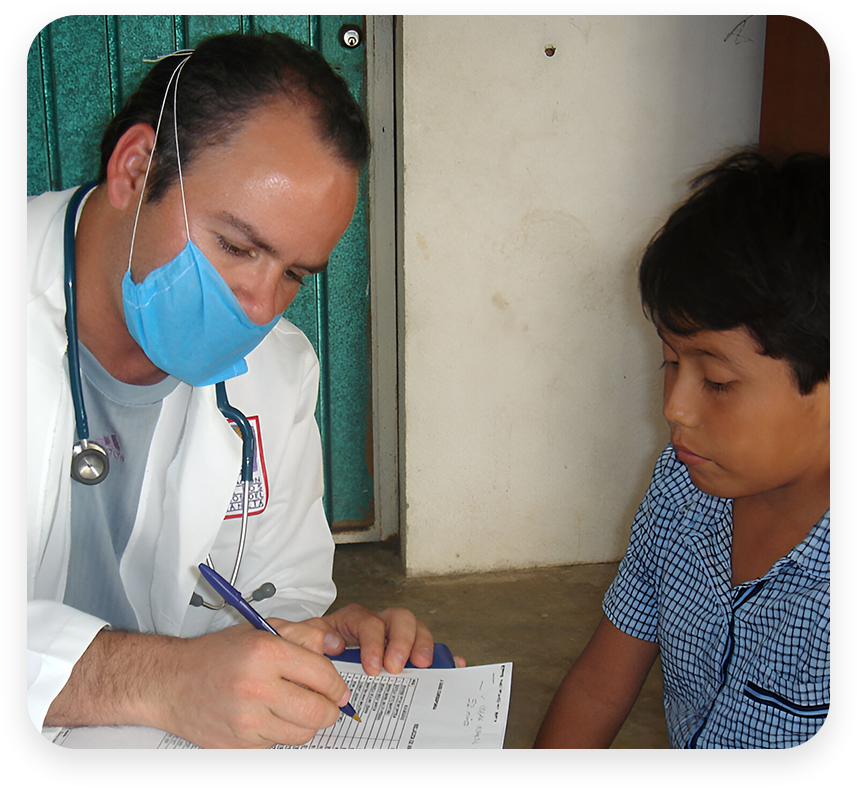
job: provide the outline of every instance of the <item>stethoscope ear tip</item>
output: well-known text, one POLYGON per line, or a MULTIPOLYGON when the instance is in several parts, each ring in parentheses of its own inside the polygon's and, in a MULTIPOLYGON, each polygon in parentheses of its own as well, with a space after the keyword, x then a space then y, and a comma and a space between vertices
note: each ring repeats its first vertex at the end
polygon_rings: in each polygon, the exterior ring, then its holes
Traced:
MULTIPOLYGON (((260 601, 272 597, 276 594, 276 587, 271 582, 266 582, 254 591, 246 601, 260 601)), ((190 602, 190 606, 199 607, 204 607, 214 610, 220 609, 225 606, 225 602, 218 605, 214 605, 205 601, 200 594, 194 592, 191 597, 190 602)))
POLYGON ((266 582, 251 594, 251 599, 254 601, 260 601, 274 596, 276 589, 272 583, 266 582))

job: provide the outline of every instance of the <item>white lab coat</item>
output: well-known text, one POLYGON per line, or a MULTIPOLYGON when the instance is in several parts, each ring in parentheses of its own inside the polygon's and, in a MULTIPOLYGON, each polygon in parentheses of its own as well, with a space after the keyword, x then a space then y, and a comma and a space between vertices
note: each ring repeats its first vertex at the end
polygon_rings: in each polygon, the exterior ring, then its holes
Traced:
MULTIPOLYGON (((62 232, 69 191, 45 194, 28 202, 27 407, 28 641, 28 706, 33 723, 40 729, 50 704, 68 680, 72 667, 107 622, 63 605, 70 541, 70 461, 75 432, 71 393, 63 359, 66 347, 62 232)), ((241 621, 230 607, 217 612, 187 604, 198 584, 208 599, 216 600, 195 568, 209 552, 223 575, 232 571, 241 518, 223 520, 239 476, 242 442, 217 409, 214 386, 194 388, 182 383, 164 401, 145 472, 139 512, 119 570, 142 631, 191 638, 241 621), (176 452, 175 441, 158 439, 178 431, 183 435, 176 452)), ((237 585, 245 594, 270 581, 278 588, 274 597, 255 604, 263 615, 298 621, 323 614, 336 595, 332 577, 333 543, 322 505, 323 484, 320 441, 314 414, 318 381, 318 360, 303 333, 283 319, 248 358, 249 372, 226 383, 230 402, 249 417, 258 416, 269 490, 266 510, 250 517, 246 550, 237 585)))

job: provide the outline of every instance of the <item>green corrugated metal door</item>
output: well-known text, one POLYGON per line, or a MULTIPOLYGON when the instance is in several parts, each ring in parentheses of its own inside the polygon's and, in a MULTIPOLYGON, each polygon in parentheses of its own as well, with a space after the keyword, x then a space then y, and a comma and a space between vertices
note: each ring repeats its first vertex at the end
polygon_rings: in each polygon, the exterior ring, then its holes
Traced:
MULTIPOLYGON (((227 32, 281 31, 320 50, 348 82, 354 95, 364 104, 364 46, 348 49, 338 41, 342 24, 363 22, 360 16, 68 16, 47 25, 31 43, 28 60, 28 195, 67 188, 96 178, 98 167, 98 148, 103 129, 150 66, 143 60, 192 46, 208 35, 227 32)), ((329 270, 304 289, 285 314, 306 333, 320 357, 322 374, 317 417, 322 435, 325 460, 325 506, 335 531, 366 527, 373 523, 373 485, 371 475, 371 356, 369 332, 369 295, 366 180, 364 175, 355 218, 331 258, 329 270)))

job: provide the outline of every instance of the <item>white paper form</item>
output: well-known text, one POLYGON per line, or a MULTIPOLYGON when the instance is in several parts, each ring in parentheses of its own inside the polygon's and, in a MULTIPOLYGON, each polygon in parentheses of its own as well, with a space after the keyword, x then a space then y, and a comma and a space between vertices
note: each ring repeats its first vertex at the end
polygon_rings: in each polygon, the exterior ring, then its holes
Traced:
MULTIPOLYGON (((382 749, 423 749, 446 748, 475 749, 500 749, 503 745, 507 720, 512 668, 512 663, 452 669, 407 669, 395 675, 384 672, 376 677, 367 676, 358 665, 334 662, 352 692, 350 702, 362 719, 359 723, 343 714, 332 727, 319 732, 310 742, 297 748, 382 749)), ((276 749, 294 749, 278 745, 276 749)))
MULTIPOLYGON (((308 743, 298 746, 277 745, 271 749, 499 749, 503 747, 511 686, 512 663, 449 669, 406 669, 396 676, 385 672, 376 677, 368 676, 359 665, 334 661, 336 666, 351 690, 351 703, 363 721, 359 723, 343 714, 334 725, 321 731, 308 743)), ((54 743, 71 748, 125 748, 180 749, 197 747, 174 735, 146 728, 128 727, 100 728, 95 727, 44 731, 54 743)))

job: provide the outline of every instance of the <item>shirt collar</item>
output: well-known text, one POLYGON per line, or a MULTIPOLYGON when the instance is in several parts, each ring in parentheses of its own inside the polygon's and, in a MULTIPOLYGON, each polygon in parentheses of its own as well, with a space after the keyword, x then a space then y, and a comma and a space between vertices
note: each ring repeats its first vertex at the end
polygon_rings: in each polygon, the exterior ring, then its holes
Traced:
MULTIPOLYGON (((732 500, 709 495, 695 488, 687 475, 688 486, 687 499, 681 509, 684 515, 677 523, 679 530, 685 532, 718 531, 722 526, 722 517, 728 516, 731 527, 732 500)), ((806 537, 778 562, 791 561, 806 573, 828 579, 830 575, 829 547, 830 525, 830 513, 829 509, 810 530, 806 537)))
POLYGON ((807 573, 829 578, 830 574, 829 549, 830 527, 830 510, 828 510, 811 529, 803 541, 789 552, 786 558, 796 564, 807 573))

